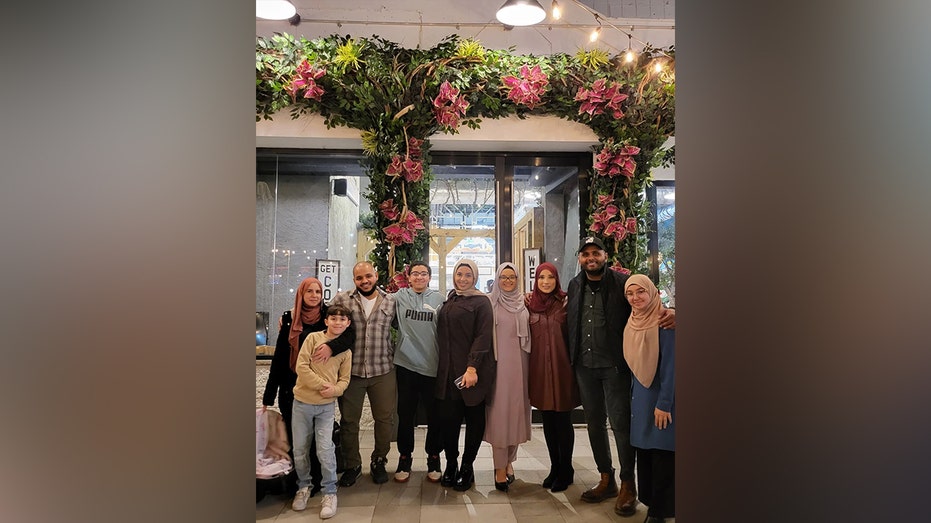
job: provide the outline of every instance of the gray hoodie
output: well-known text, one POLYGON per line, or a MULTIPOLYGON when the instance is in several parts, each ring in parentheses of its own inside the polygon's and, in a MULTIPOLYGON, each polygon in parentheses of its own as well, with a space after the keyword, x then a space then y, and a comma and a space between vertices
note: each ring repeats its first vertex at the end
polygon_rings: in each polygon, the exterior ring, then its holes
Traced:
POLYGON ((438 291, 428 288, 420 295, 409 288, 403 288, 394 294, 399 335, 398 343, 394 356, 395 364, 422 375, 436 377, 438 361, 438 351, 436 341, 437 313, 445 298, 438 291))

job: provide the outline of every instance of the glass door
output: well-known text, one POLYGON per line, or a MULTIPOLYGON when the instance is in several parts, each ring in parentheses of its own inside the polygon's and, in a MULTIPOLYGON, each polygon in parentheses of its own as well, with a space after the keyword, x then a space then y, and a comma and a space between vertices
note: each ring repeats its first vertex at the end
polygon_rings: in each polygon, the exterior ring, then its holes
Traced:
POLYGON ((431 236, 429 257, 434 276, 430 286, 445 293, 452 289, 452 268, 458 259, 472 258, 480 268, 476 286, 487 293, 498 265, 504 261, 515 262, 522 274, 521 291, 530 290, 534 267, 545 260, 556 264, 565 283, 577 272, 574 252, 578 242, 582 209, 588 207, 579 203, 587 197, 579 192, 580 179, 591 165, 591 153, 531 154, 496 153, 455 153, 433 152, 432 171, 435 177, 431 187, 431 236))

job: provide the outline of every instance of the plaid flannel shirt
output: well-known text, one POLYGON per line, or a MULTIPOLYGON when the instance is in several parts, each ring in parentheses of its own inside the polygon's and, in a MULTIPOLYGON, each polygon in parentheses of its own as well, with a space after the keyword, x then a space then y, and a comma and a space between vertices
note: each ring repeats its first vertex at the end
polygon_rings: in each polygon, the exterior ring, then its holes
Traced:
POLYGON ((395 348, 391 339, 391 325, 395 315, 396 306, 394 296, 377 289, 378 296, 370 316, 366 319, 361 299, 365 299, 356 288, 353 292, 345 291, 338 293, 333 301, 333 305, 339 304, 348 308, 352 314, 351 320, 356 332, 356 341, 352 353, 352 376, 367 378, 386 374, 392 370, 395 348))

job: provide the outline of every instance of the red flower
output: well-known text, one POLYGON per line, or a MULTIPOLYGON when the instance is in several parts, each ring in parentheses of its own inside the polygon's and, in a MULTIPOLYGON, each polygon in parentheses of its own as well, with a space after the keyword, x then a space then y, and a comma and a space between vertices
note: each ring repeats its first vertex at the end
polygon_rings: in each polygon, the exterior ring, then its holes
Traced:
POLYGON ((408 210, 401 220, 382 229, 388 242, 395 246, 413 243, 418 230, 425 230, 425 227, 421 219, 417 217, 414 213, 408 210))
POLYGON ((458 128, 460 118, 464 116, 469 104, 465 99, 459 96, 459 90, 452 87, 447 80, 441 84, 439 93, 433 102, 435 116, 439 125, 454 130, 458 128))
POLYGON ((632 234, 637 234, 637 219, 633 217, 628 217, 625 223, 625 227, 628 232, 632 234))
POLYGON ((407 182, 417 182, 421 180, 423 176, 423 167, 422 162, 409 159, 402 163, 404 178, 407 182))
POLYGON ((326 74, 326 69, 314 69, 312 65, 305 59, 297 68, 296 73, 297 77, 292 80, 287 88, 294 100, 302 90, 304 93, 302 98, 312 99, 320 101, 325 91, 315 83, 315 82, 326 74))
POLYGON ((525 105, 531 109, 541 102, 541 98, 548 83, 548 79, 538 64, 531 69, 527 65, 523 65, 520 69, 520 78, 513 76, 502 77, 502 82, 509 89, 508 98, 517 104, 525 105))
POLYGON ((408 211, 401 223, 402 223, 410 230, 415 233, 419 230, 426 230, 422 220, 416 216, 412 211, 408 211))
POLYGON ((422 152, 421 148, 424 140, 419 140, 413 137, 408 139, 408 153, 411 158, 419 159, 422 152))
POLYGON ((608 85, 606 79, 599 79, 592 84, 591 89, 580 87, 574 99, 576 101, 582 102, 579 109, 579 114, 587 113, 591 116, 602 114, 609 109, 614 118, 622 118, 624 115, 620 108, 620 103, 627 99, 628 95, 620 92, 620 86, 615 83, 608 85))
POLYGON ((386 170, 386 174, 393 177, 397 177, 403 175, 403 168, 402 161, 400 155, 395 155, 392 159, 391 163, 386 170))
POLYGON ((386 237, 386 241, 396 246, 409 243, 413 243, 413 233, 405 228, 399 223, 394 223, 382 229, 386 237))
POLYGON ((391 163, 386 170, 386 174, 395 178, 401 176, 408 182, 419 182, 423 177, 423 165, 421 161, 412 159, 408 156, 403 162, 400 155, 395 155, 392 159, 391 163))
POLYGON ((630 275, 632 271, 620 265, 611 265, 610 269, 615 271, 626 275, 630 275))
POLYGON ((378 206, 383 215, 389 220, 394 220, 398 218, 400 214, 397 208, 394 204, 393 199, 389 199, 378 206))
POLYGON ((615 222, 608 224, 603 233, 606 237, 611 235, 617 241, 621 241, 626 237, 627 233, 623 223, 619 221, 615 222))
POLYGON ((405 269, 394 274, 394 275, 391 279, 386 286, 387 292, 392 293, 396 292, 402 288, 406 288, 409 287, 409 283, 407 273, 407 266, 405 269))
POLYGON ((618 144, 612 142, 608 142, 596 158, 593 167, 597 174, 603 176, 614 177, 621 175, 631 178, 635 175, 636 163, 632 157, 640 153, 640 147, 618 144))

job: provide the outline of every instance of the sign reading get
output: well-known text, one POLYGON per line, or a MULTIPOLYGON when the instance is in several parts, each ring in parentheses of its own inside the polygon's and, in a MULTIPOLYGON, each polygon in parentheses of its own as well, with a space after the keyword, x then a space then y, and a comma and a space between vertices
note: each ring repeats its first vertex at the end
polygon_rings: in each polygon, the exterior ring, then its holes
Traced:
POLYGON ((316 269, 317 277, 321 282, 323 286, 323 302, 329 304, 338 292, 340 263, 338 260, 330 260, 316 259, 316 269))

